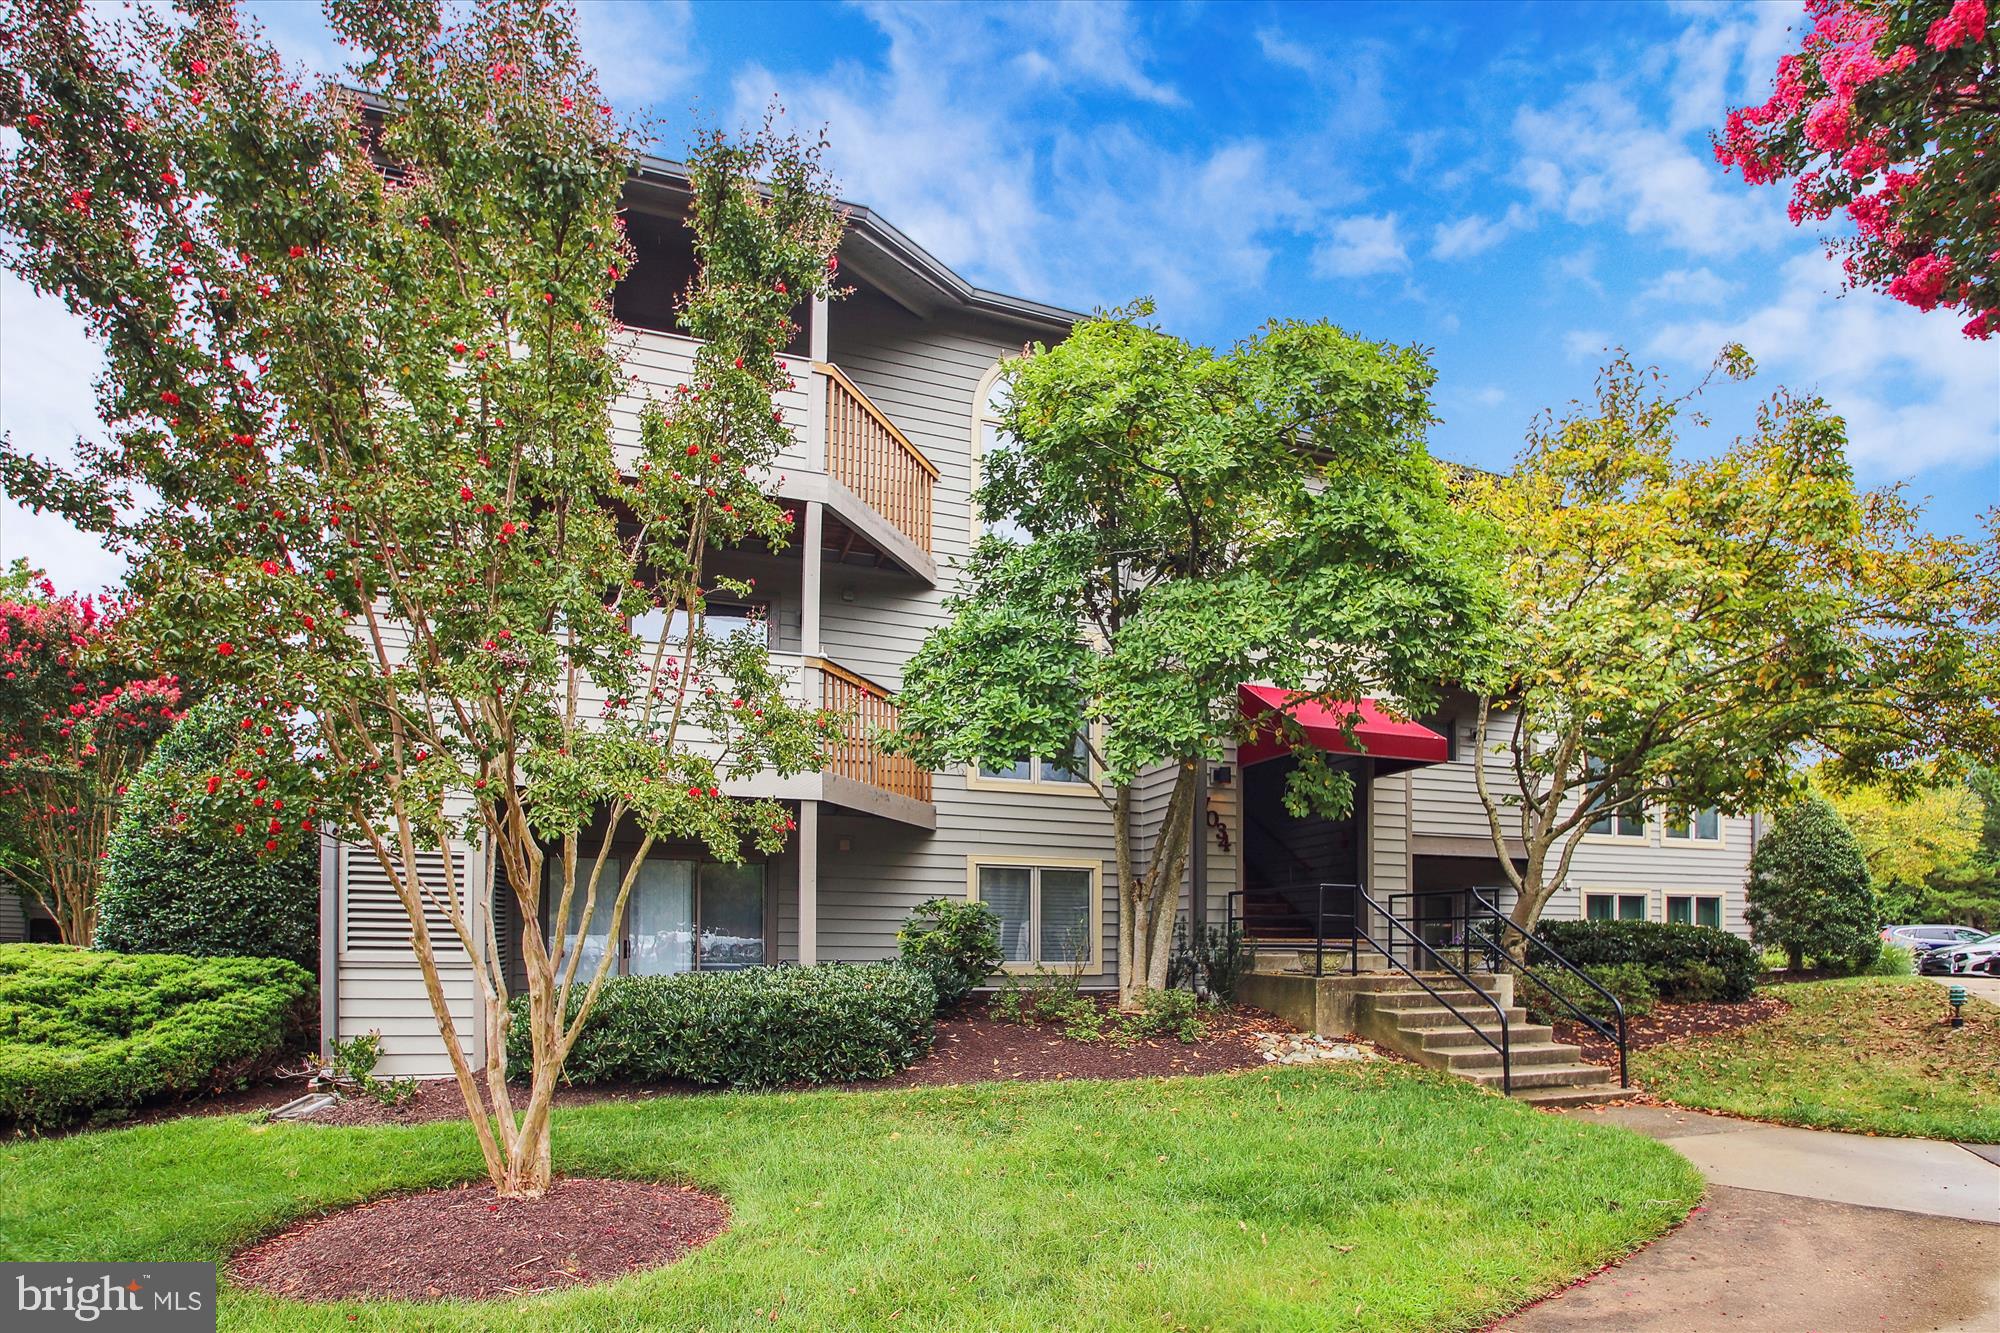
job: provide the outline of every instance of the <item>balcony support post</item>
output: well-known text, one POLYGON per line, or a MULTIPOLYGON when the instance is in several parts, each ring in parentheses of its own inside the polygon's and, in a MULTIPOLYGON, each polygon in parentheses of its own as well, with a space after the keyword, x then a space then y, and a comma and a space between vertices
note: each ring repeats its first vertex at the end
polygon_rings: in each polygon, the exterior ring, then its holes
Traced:
POLYGON ((798 866, 798 961, 803 967, 817 963, 817 886, 819 855, 819 822, 820 802, 812 799, 800 800, 794 843, 798 866))
POLYGON ((828 414, 827 395, 817 375, 810 372, 810 367, 828 361, 830 304, 824 296, 814 298, 808 318, 808 341, 809 363, 807 378, 810 388, 808 395, 808 416, 805 449, 808 469, 824 473, 828 466, 828 414))
POLYGON ((824 546, 824 507, 819 501, 805 501, 804 508, 802 564, 801 651, 807 657, 823 656, 821 635, 822 585, 824 546))

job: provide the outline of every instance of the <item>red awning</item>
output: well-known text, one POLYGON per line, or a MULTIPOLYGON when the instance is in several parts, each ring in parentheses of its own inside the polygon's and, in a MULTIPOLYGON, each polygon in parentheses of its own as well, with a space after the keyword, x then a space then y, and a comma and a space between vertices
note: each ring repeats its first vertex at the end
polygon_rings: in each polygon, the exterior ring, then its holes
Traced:
MULTIPOLYGON (((1449 760, 1449 739, 1416 722, 1396 720, 1371 700, 1325 702, 1274 686, 1240 685, 1239 703, 1243 717, 1255 719, 1274 711, 1286 712, 1303 728, 1307 742, 1328 752, 1361 755, 1375 759, 1380 774, 1449 760), (1352 717, 1352 744, 1343 732, 1352 717)), ((1254 739, 1238 747, 1238 763, 1247 766, 1286 754, 1292 748, 1274 725, 1263 727, 1254 739)))

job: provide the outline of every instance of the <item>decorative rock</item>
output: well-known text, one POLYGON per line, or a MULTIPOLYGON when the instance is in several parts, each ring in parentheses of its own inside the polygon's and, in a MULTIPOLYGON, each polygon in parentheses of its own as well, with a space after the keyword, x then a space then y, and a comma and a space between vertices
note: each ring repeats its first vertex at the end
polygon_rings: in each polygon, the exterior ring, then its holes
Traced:
POLYGON ((1349 1061, 1372 1060, 1380 1057, 1367 1045, 1339 1041, 1319 1035, 1300 1033, 1271 1033, 1258 1036, 1257 1043, 1264 1061, 1282 1064, 1303 1064, 1332 1061, 1349 1061))

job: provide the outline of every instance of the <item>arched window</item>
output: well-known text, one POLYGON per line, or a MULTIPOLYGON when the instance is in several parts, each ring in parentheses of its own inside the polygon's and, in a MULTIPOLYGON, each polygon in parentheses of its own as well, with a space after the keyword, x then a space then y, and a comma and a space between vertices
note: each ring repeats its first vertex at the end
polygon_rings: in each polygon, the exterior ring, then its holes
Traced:
MULTIPOLYGON (((1014 447, 1014 440, 1002 430, 1001 419, 1007 405, 1007 384, 1001 376, 1007 361, 999 361, 982 377, 976 393, 971 446, 971 484, 975 492, 982 481, 984 459, 992 454, 1014 447)), ((1009 541, 1026 541, 1026 533, 1010 519, 987 520, 973 501, 971 518, 971 535, 975 541, 986 532, 1009 541)))

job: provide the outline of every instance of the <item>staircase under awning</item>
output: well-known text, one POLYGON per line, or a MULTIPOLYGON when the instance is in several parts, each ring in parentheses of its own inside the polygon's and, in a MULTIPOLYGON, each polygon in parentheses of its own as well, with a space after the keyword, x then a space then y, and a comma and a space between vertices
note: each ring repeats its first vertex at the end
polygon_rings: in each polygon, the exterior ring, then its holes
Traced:
MULTIPOLYGON (((1451 753, 1448 739, 1420 723, 1396 719, 1372 700, 1326 701, 1309 694, 1268 685, 1239 685, 1239 705, 1243 716, 1255 720, 1275 712, 1285 714, 1304 731, 1303 743, 1333 753, 1363 756, 1374 760, 1377 775, 1448 761, 1451 753)), ((1287 754, 1295 747, 1277 724, 1267 722, 1252 739, 1238 747, 1237 760, 1244 767, 1287 754)))

